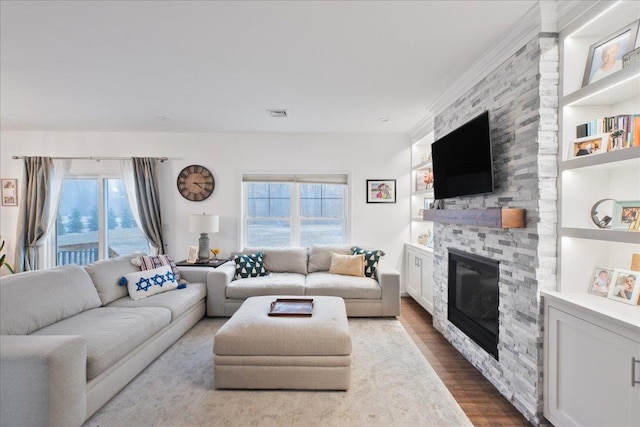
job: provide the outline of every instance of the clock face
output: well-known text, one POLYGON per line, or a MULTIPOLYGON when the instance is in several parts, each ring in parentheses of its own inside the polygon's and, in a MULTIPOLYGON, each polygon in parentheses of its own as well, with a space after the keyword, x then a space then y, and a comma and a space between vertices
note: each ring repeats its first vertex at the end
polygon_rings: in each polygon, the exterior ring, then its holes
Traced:
POLYGON ((177 188, 181 195, 188 200, 193 201, 201 201, 206 199, 212 194, 215 187, 215 181, 213 176, 207 168, 199 165, 191 165, 184 168, 179 174, 177 180, 177 188))

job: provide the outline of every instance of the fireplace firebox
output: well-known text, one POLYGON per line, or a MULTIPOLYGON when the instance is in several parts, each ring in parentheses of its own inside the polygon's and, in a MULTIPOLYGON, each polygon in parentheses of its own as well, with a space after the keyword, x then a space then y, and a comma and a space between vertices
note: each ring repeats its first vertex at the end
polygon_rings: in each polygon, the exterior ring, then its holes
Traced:
POLYGON ((448 320, 451 322, 497 360, 498 356, 498 334, 499 300, 498 281, 499 263, 494 260, 454 249, 448 248, 449 253, 448 264, 448 320))

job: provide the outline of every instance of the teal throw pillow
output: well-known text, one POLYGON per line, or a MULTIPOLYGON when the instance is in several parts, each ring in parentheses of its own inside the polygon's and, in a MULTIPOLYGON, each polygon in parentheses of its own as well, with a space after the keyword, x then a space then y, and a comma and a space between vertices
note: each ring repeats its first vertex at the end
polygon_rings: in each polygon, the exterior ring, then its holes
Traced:
POLYGON ((233 258, 236 268, 235 279, 263 276, 267 275, 268 271, 264 267, 264 255, 261 251, 257 253, 241 255, 235 255, 233 258))
POLYGON ((364 254, 364 273, 366 277, 377 278, 376 273, 377 268, 380 260, 385 254, 382 250, 374 250, 368 251, 361 248, 357 246, 353 246, 351 249, 354 255, 364 254))

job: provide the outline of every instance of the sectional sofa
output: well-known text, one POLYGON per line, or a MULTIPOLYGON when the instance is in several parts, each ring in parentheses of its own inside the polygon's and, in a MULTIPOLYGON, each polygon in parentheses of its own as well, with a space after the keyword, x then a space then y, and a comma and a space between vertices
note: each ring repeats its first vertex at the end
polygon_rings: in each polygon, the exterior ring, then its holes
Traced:
POLYGON ((261 249, 269 275, 235 280, 235 262, 229 262, 218 268, 198 267, 175 268, 175 272, 188 282, 183 289, 175 289, 138 299, 122 282, 122 278, 140 273, 140 268, 131 262, 139 253, 101 261, 85 266, 71 265, 1 277, 0 282, 0 426, 79 426, 204 316, 231 316, 247 297, 257 295, 326 295, 344 297, 348 316, 398 316, 400 309, 399 273, 391 268, 380 265, 374 277, 353 277, 329 273, 332 252, 351 254, 351 247, 322 247, 305 248, 261 249))

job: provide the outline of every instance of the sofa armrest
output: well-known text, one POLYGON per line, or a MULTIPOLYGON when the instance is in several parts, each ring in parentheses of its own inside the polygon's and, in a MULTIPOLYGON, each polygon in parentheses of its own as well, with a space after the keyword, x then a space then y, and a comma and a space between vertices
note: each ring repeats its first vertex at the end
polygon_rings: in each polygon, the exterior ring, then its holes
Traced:
POLYGON ((392 267, 381 263, 378 267, 376 273, 378 277, 378 281, 381 287, 382 299, 382 316, 396 316, 400 315, 400 275, 398 271, 392 267))
POLYGON ((190 283, 206 283, 207 279, 207 274, 211 271, 211 267, 206 267, 177 267, 180 273, 180 277, 190 283))
POLYGON ((207 317, 225 317, 225 311, 226 289, 227 285, 232 281, 235 274, 235 263, 226 263, 207 274, 207 317))
POLYGON ((80 426, 86 418, 86 374, 87 352, 85 340, 79 336, 42 336, 2 335, 0 339, 0 405, 2 409, 0 413, 0 425, 7 426, 17 425, 40 426, 80 426))

